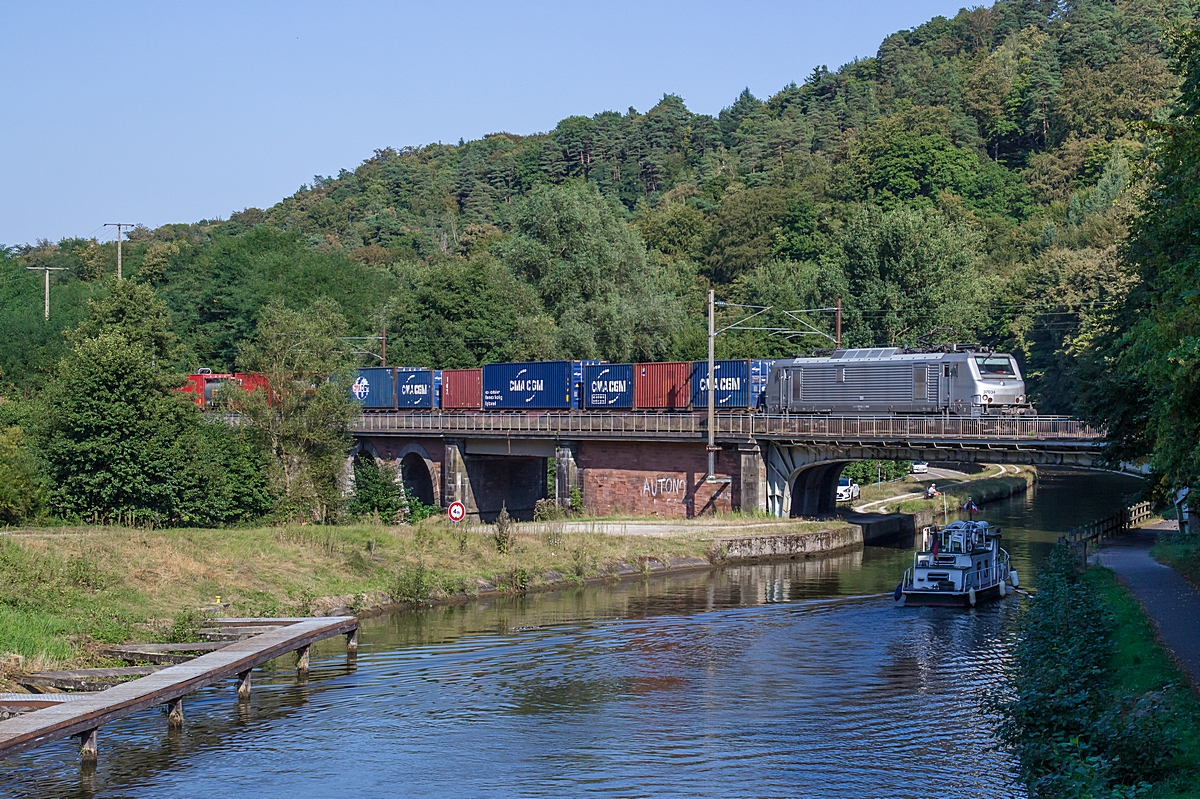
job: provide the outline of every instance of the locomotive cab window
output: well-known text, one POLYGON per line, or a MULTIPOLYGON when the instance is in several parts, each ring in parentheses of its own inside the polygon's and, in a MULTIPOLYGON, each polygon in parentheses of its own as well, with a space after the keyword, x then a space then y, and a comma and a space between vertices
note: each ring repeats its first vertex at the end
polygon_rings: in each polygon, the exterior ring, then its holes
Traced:
POLYGON ((1009 357, 985 357, 977 356, 975 360, 982 378, 1003 378, 1016 376, 1015 365, 1009 357))
POLYGON ((797 402, 802 399, 803 373, 803 369, 797 369, 789 372, 791 384, 791 396, 792 400, 797 402))

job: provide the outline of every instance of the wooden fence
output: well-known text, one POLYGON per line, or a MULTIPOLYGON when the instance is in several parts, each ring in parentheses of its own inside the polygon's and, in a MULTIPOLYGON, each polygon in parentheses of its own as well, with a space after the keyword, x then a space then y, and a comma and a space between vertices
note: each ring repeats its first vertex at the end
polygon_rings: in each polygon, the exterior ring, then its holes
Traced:
POLYGON ((1086 561, 1088 544, 1097 546, 1119 534, 1123 533, 1150 517, 1151 507, 1148 501, 1127 507, 1110 516, 1076 527, 1058 538, 1060 543, 1065 543, 1074 550, 1079 550, 1086 561))

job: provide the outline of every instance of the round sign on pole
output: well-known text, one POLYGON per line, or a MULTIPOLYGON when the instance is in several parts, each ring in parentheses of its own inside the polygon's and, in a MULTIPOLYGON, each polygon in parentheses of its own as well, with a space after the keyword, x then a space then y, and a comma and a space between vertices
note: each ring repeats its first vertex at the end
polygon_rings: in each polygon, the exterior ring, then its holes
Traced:
POLYGON ((455 501, 450 504, 447 510, 448 516, 451 521, 456 523, 461 521, 465 518, 466 510, 464 504, 461 502, 455 501))

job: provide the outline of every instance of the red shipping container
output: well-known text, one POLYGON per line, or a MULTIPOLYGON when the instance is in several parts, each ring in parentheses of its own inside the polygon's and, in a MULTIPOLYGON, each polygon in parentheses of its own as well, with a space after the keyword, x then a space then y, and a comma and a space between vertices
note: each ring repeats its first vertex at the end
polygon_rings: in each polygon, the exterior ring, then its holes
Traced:
POLYGON ((446 410, 463 409, 479 410, 482 406, 482 369, 460 369, 456 370, 442 370, 441 408, 446 410))
POLYGON ((634 374, 635 391, 634 406, 640 409, 686 409, 691 401, 691 374, 692 368, 690 362, 667 362, 663 363, 640 363, 635 365, 634 374))

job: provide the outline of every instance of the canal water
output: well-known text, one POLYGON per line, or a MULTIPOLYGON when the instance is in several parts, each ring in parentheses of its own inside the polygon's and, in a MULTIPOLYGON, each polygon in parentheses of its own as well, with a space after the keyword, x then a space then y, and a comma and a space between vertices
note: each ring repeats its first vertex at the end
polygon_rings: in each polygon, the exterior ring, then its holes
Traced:
MULTIPOLYGON (((185 731, 169 735, 160 711, 133 716, 101 729, 99 768, 82 773, 69 743, 60 742, 0 763, 0 797, 318 797, 603 796, 1024 797, 1011 755, 996 750, 985 698, 996 689, 1011 641, 1005 627, 1017 607, 1014 598, 975 611, 896 607, 890 595, 911 558, 911 549, 874 548, 816 559, 727 569, 397 614, 364 622, 359 658, 350 669, 340 639, 316 646, 308 685, 298 686, 285 658, 255 681, 252 702, 239 706, 231 684, 189 696, 185 731)), ((1030 494, 983 507, 981 516, 999 525, 1024 586, 1061 531, 1117 510, 1139 484, 1129 477, 1098 472, 1046 470, 1030 494)))

